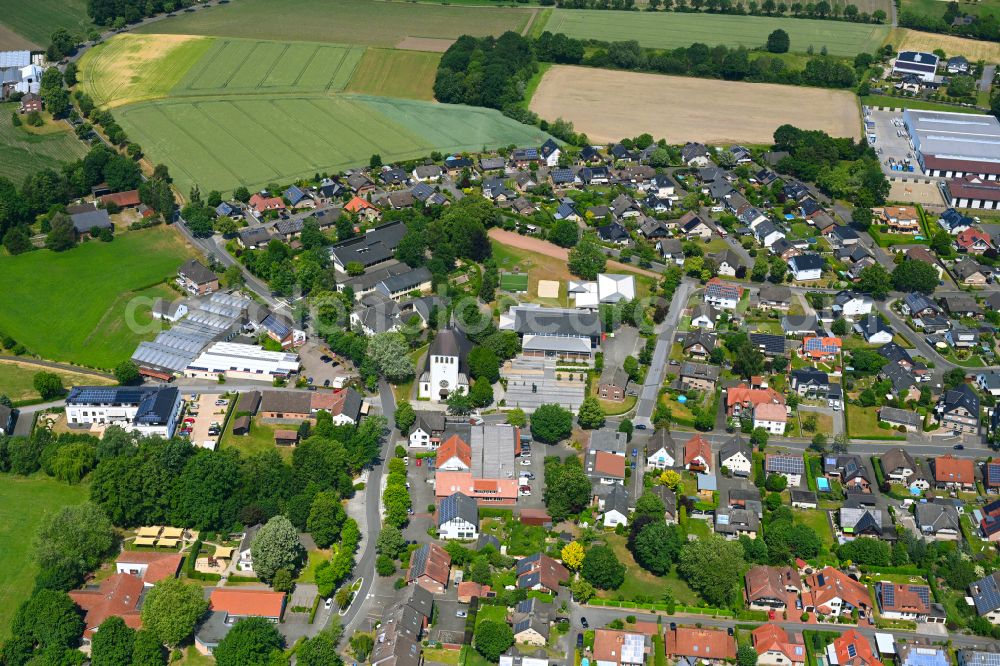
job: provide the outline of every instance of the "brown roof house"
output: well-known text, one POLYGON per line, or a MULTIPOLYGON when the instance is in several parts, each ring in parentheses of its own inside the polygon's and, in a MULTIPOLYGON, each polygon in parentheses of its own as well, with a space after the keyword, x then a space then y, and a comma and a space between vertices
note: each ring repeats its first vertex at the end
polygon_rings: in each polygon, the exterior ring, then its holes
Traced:
POLYGON ((604 629, 597 629, 595 633, 593 651, 594 659, 599 666, 643 666, 650 649, 643 634, 604 629))
POLYGON ((434 543, 423 545, 412 553, 406 578, 408 583, 414 583, 432 593, 443 594, 447 587, 450 575, 451 556, 440 546, 434 543))
POLYGON ((569 571, 558 561, 542 553, 538 553, 518 560, 516 570, 518 578, 517 585, 518 589, 531 590, 539 590, 550 593, 557 592, 561 583, 567 582, 570 577, 569 571))
POLYGON ((805 666, 806 660, 805 646, 801 634, 797 633, 789 635, 785 630, 775 624, 769 623, 758 627, 752 631, 752 637, 753 645, 758 655, 757 663, 763 666, 805 666))
POLYGON ((689 627, 678 627, 672 630, 667 630, 665 652, 668 657, 686 657, 693 661, 701 663, 720 663, 727 660, 735 660, 737 648, 735 638, 731 636, 724 630, 689 627))
POLYGON ((178 270, 177 282, 192 295, 206 295, 218 290, 219 286, 218 276, 208 268, 193 258, 181 266, 178 270))
POLYGON ((789 566, 782 567, 760 566, 754 566, 749 569, 745 576, 747 602, 752 610, 784 610, 789 607, 794 607, 796 598, 801 592, 803 588, 801 577, 797 569, 789 566))
POLYGON ((94 633, 104 620, 110 617, 121 617, 126 625, 134 629, 141 629, 141 622, 139 608, 145 588, 143 582, 139 577, 124 573, 116 573, 100 583, 99 587, 69 591, 69 597, 85 612, 83 640, 85 645, 89 643, 94 633))
POLYGON ((971 490, 975 488, 975 467, 973 459, 957 458, 949 454, 933 459, 933 464, 936 484, 938 488, 971 490))

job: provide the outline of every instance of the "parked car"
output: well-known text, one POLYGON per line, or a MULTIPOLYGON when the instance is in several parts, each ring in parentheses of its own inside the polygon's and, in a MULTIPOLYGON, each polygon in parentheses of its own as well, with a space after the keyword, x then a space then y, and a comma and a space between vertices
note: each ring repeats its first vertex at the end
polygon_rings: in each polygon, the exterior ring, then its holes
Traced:
POLYGON ((585 629, 589 628, 589 623, 586 617, 582 617, 581 616, 580 621, 581 626, 585 629))
POLYGON ((332 609, 333 601, 332 596, 331 598, 327 598, 324 603, 324 610, 328 610, 332 609))
POLYGON ((457 610, 455 614, 456 618, 466 618, 467 616, 467 612, 462 610, 457 610))
POLYGON ((576 641, 577 649, 582 649, 584 644, 584 637, 582 633, 578 633, 576 641))
POLYGON ((531 459, 529 458, 522 458, 520 464, 523 466, 530 466, 531 464, 531 459))
POLYGON ((325 387, 329 387, 331 383, 329 379, 325 379, 323 385, 325 387))

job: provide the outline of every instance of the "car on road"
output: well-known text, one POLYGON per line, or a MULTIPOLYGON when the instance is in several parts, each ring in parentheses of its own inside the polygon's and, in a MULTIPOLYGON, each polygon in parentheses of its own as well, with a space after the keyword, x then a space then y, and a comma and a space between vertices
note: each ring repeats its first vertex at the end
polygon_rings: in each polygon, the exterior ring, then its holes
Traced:
POLYGON ((416 465, 418 467, 422 466, 422 459, 418 457, 418 458, 415 459, 416 465))
POLYGON ((195 418, 189 417, 188 417, 183 420, 183 422, 187 424, 191 424, 195 423, 195 418))
POLYGON ((326 379, 325 381, 324 379, 323 386, 325 387, 329 387, 331 383, 330 379, 326 379))
POLYGON ((457 610, 455 614, 456 618, 466 618, 467 616, 467 612, 462 610, 457 610))
POLYGON ((581 626, 585 629, 589 628, 589 623, 586 617, 582 617, 581 616, 580 621, 581 626))
POLYGON ((525 466, 530 466, 531 464, 531 459, 529 458, 522 458, 520 464, 520 465, 525 466))
POLYGON ((518 495, 524 497, 531 496, 531 493, 532 494, 530 490, 520 490, 518 495))
POLYGON ((648 427, 644 424, 639 424, 635 425, 635 428, 641 430, 646 430, 647 428, 648 427))
POLYGON ((324 609, 329 611, 332 607, 333 603, 333 598, 331 597, 332 598, 327 598, 324 603, 324 609))
POLYGON ((527 478, 532 480, 536 478, 534 473, 529 471, 524 471, 526 472, 521 472, 520 476, 524 478, 527 478))
POLYGON ((313 377, 307 377, 307 383, 308 385, 312 385, 314 382, 313 377))
POLYGON ((531 489, 530 485, 524 484, 519 487, 519 490, 524 491, 528 491, 530 493, 531 489))
POLYGON ((404 456, 403 459, 404 465, 408 466, 409 464, 409 458, 408 456, 404 456))
POLYGON ((327 363, 332 360, 330 356, 325 354, 320 356, 320 360, 325 363, 327 363))
POLYGON ((965 448, 963 444, 957 444, 953 446, 954 451, 955 450, 964 450, 964 448, 965 448))
POLYGON ((632 456, 633 458, 637 457, 637 448, 633 448, 632 451, 632 456))
POLYGON ((577 646, 577 649, 582 649, 584 644, 584 637, 582 633, 578 633, 577 636, 576 642, 577 646))

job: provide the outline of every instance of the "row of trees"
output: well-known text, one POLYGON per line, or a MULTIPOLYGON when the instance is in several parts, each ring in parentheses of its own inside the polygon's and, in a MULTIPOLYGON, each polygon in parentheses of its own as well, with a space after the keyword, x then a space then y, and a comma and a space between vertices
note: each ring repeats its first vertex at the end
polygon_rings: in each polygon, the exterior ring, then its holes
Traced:
POLYGON ((165 12, 171 12, 189 7, 194 3, 190 0, 87 0, 87 13, 96 24, 120 29, 129 23, 135 23, 146 17, 165 12))
MULTIPOLYGON (((883 10, 877 10, 871 13, 860 11, 857 5, 851 4, 841 5, 823 0, 813 3, 793 2, 789 4, 778 0, 750 0, 745 4, 740 0, 648 0, 647 11, 663 11, 720 13, 725 14, 763 16, 788 16, 799 18, 844 20, 855 22, 884 23, 887 17, 883 10)), ((558 7, 578 9, 608 9, 625 10, 634 9, 634 0, 554 0, 558 7)))

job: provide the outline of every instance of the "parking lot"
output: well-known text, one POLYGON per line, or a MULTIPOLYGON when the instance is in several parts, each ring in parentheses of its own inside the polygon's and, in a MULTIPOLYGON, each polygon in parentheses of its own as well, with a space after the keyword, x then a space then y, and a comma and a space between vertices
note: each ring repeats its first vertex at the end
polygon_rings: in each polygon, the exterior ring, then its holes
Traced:
POLYGON ((197 446, 214 450, 217 446, 229 404, 229 400, 222 397, 222 393, 204 393, 185 395, 185 414, 180 430, 180 434, 187 437, 197 446))
POLYGON ((315 386, 328 386, 339 387, 343 386, 343 382, 353 374, 350 363, 332 354, 325 345, 310 340, 298 350, 302 370, 301 375, 312 379, 315 386))
POLYGON ((890 177, 911 177, 924 175, 919 164, 902 119, 902 112, 877 110, 865 106, 865 129, 867 140, 877 153, 884 172, 890 177), (905 165, 904 170, 893 170, 892 165, 905 165), (914 170, 908 171, 909 166, 914 170))

